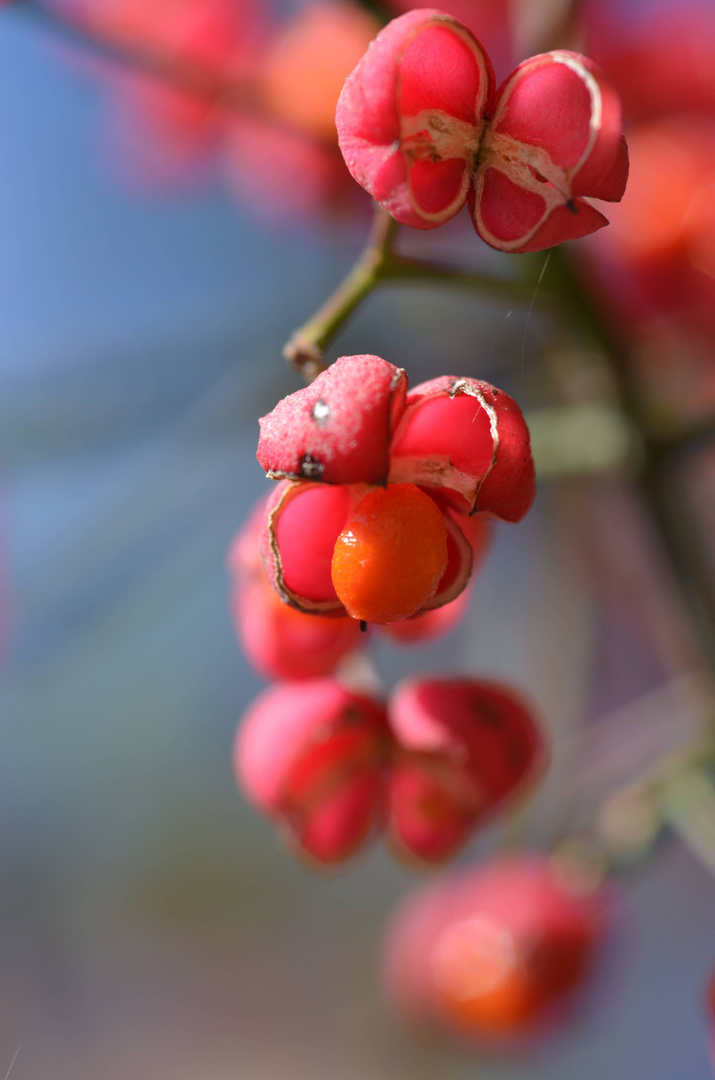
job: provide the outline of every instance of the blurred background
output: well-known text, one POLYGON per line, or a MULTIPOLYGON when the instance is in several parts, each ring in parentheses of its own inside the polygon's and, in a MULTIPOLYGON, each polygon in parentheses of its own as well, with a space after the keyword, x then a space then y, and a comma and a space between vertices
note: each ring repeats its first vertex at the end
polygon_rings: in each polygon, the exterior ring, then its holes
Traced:
MULTIPOLYGON (((204 4, 201 21, 177 0, 16 0, 0 10, 0 678, 0 1077, 20 1046, 12 1076, 58 1080, 225 1080, 504 1078, 704 1080, 709 1077, 702 988, 715 958, 715 882, 686 850, 671 844, 631 882, 623 898, 620 929, 595 991, 574 1026, 518 1055, 480 1057, 404 1032, 381 997, 375 956, 392 905, 422 879, 391 861, 379 846, 346 872, 318 877, 292 861, 236 789, 229 760, 237 719, 262 684, 238 649, 228 610, 227 547, 266 482, 255 460, 257 419, 301 383, 281 358, 281 346, 345 274, 364 242, 372 213, 366 196, 350 181, 333 144, 331 117, 340 86, 388 10, 355 2, 259 3, 204 4), (148 73, 150 52, 226 76, 242 90, 217 104, 204 85, 181 94, 174 70, 148 73)), ((508 679, 537 704, 556 746, 550 778, 525 826, 528 841, 546 845, 569 823, 592 814, 606 791, 692 735, 708 709, 698 653, 654 532, 623 472, 542 483, 534 511, 520 527, 500 526, 464 623, 444 641, 408 650, 382 641, 371 649, 386 686, 412 670, 467 672, 508 679)), ((579 12, 578 41, 621 82, 634 157, 635 193, 580 256, 590 289, 628 338, 643 393, 663 424, 707 419, 714 396, 715 282, 715 21, 711 5, 596 1, 579 12)), ((370 297, 328 355, 373 352, 407 368, 413 384, 446 371, 490 379, 531 411, 608 396, 608 375, 596 358, 578 356, 543 314, 464 292, 389 287, 370 297)), ((499 78, 563 29, 564 4, 462 0, 446 7, 467 20, 490 49, 499 78)), ((506 275, 511 262, 484 249, 464 214, 437 233, 401 238, 401 251, 506 275)), ((704 538, 714 474, 704 450, 683 465, 681 491, 701 509, 704 538)), ((499 841, 494 829, 459 859, 466 864, 499 841)))

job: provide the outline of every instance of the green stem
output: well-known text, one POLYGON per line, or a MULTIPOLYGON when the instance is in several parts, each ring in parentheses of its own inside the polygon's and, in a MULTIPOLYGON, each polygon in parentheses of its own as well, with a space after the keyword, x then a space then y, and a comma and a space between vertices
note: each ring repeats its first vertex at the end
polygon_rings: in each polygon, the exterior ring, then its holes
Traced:
POLYGON ((345 279, 310 319, 293 333, 282 351, 284 356, 309 382, 324 369, 324 349, 363 300, 375 287, 379 281, 396 235, 397 224, 386 211, 378 207, 375 212, 371 234, 366 247, 345 279))
POLYGON ((486 275, 467 273, 432 263, 408 258, 395 254, 393 248, 399 226, 384 209, 377 206, 371 235, 367 245, 347 276, 318 310, 292 334, 283 351, 284 357, 310 381, 325 368, 324 351, 359 305, 380 284, 422 284, 427 286, 442 285, 475 291, 485 296, 527 306, 534 301, 534 290, 529 283, 493 278, 486 275))

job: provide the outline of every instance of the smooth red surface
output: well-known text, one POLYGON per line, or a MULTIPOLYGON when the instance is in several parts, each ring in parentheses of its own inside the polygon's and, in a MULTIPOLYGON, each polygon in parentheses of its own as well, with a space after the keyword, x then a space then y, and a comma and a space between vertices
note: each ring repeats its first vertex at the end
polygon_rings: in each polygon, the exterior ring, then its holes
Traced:
POLYGON ((388 734, 383 707, 368 696, 352 693, 335 680, 327 678, 271 687, 250 705, 237 732, 234 755, 235 772, 247 798, 285 829, 293 843, 314 859, 328 863, 349 857, 365 840, 381 812, 382 759, 388 734))
POLYGON ((350 513, 351 493, 347 487, 308 485, 284 505, 277 519, 275 530, 275 540, 280 554, 284 583, 290 591, 311 601, 322 601, 336 597, 331 575, 331 566, 335 544, 344 527, 350 513))
POLYGON ((390 782, 390 830, 400 847, 428 862, 449 856, 487 816, 535 776, 545 757, 543 738, 529 709, 508 687, 473 679, 415 678, 400 685, 391 696, 389 707, 390 724, 403 756, 398 758, 390 782))
POLYGON ((406 411, 394 437, 392 452, 392 474, 396 479, 413 482, 445 491, 461 492, 459 499, 465 508, 486 512, 509 522, 519 521, 530 508, 535 492, 535 476, 528 429, 518 405, 509 395, 480 380, 443 376, 417 386, 408 394, 406 411), (493 410, 497 438, 496 443, 488 410, 493 410))
POLYGON ((588 981, 609 926, 612 897, 606 890, 586 891, 556 875, 545 858, 535 855, 496 858, 416 892, 395 913, 385 941, 383 966, 386 989, 396 1005, 412 1022, 438 1024, 463 1037, 486 1041, 537 1031, 565 1015, 577 991, 588 981))
POLYGON ((347 617, 328 617, 303 613, 283 603, 268 582, 261 567, 257 575, 233 586, 231 597, 231 610, 236 631, 243 650, 252 665, 266 678, 296 680, 304 680, 329 675, 344 656, 366 644, 358 623, 347 617))

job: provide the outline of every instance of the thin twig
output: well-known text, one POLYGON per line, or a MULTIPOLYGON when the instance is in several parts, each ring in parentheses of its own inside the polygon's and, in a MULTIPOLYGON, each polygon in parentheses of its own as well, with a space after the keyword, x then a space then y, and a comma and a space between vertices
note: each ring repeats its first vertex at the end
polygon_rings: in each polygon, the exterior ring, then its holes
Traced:
POLYGON ((478 292, 483 295, 526 306, 533 301, 533 288, 527 283, 494 278, 479 274, 474 274, 398 255, 393 250, 399 226, 384 209, 377 207, 371 234, 367 245, 346 277, 331 295, 307 321, 293 333, 283 350, 284 357, 309 381, 325 368, 324 351, 362 301, 380 284, 397 284, 446 285, 478 292))
POLYGON ((384 262, 394 241, 397 224, 386 211, 377 207, 369 240, 363 252, 345 279, 307 322, 293 333, 282 351, 284 356, 309 382, 324 369, 324 349, 365 297, 370 293, 379 280, 384 262))

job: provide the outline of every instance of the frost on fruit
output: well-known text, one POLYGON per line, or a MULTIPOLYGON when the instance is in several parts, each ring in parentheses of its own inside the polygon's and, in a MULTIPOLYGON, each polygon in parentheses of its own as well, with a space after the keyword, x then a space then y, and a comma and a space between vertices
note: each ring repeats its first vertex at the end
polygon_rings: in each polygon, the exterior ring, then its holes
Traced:
POLYGON ((528 428, 518 405, 509 395, 487 383, 474 379, 443 376, 417 386, 408 395, 406 408, 393 440, 390 480, 394 482, 411 482, 429 489, 437 489, 454 501, 457 508, 471 512, 482 511, 509 522, 520 521, 531 506, 535 492, 535 475, 528 428))
POLYGON ((378 36, 347 80, 335 113, 341 150, 351 175, 401 223, 428 230, 452 218, 468 201, 476 231, 491 246, 511 253, 539 250, 592 233, 608 221, 586 198, 618 202, 624 193, 628 168, 627 148, 622 136, 620 100, 611 82, 596 64, 580 54, 559 50, 533 57, 516 68, 496 92, 491 64, 481 44, 460 22, 434 9, 421 9, 394 19, 378 36))
POLYGON ((312 480, 331 484, 384 483, 389 469, 389 448, 393 429, 403 410, 408 380, 403 370, 376 356, 359 355, 340 358, 313 381, 311 385, 284 398, 260 423, 261 431, 257 454, 259 462, 271 478, 312 480))
POLYGON ((382 760, 389 733, 383 706, 366 695, 354 693, 330 678, 274 686, 258 697, 247 710, 237 733, 234 755, 235 773, 248 800, 274 820, 295 850, 320 864, 338 863, 352 855, 365 843, 381 819, 383 778, 382 760))
POLYGON ((399 749, 390 778, 388 802, 388 828, 397 848, 427 862, 441 861, 452 855, 482 822, 533 780, 544 764, 545 750, 542 735, 530 710, 507 686, 473 679, 415 678, 400 685, 391 698, 389 709, 390 724, 399 749))

